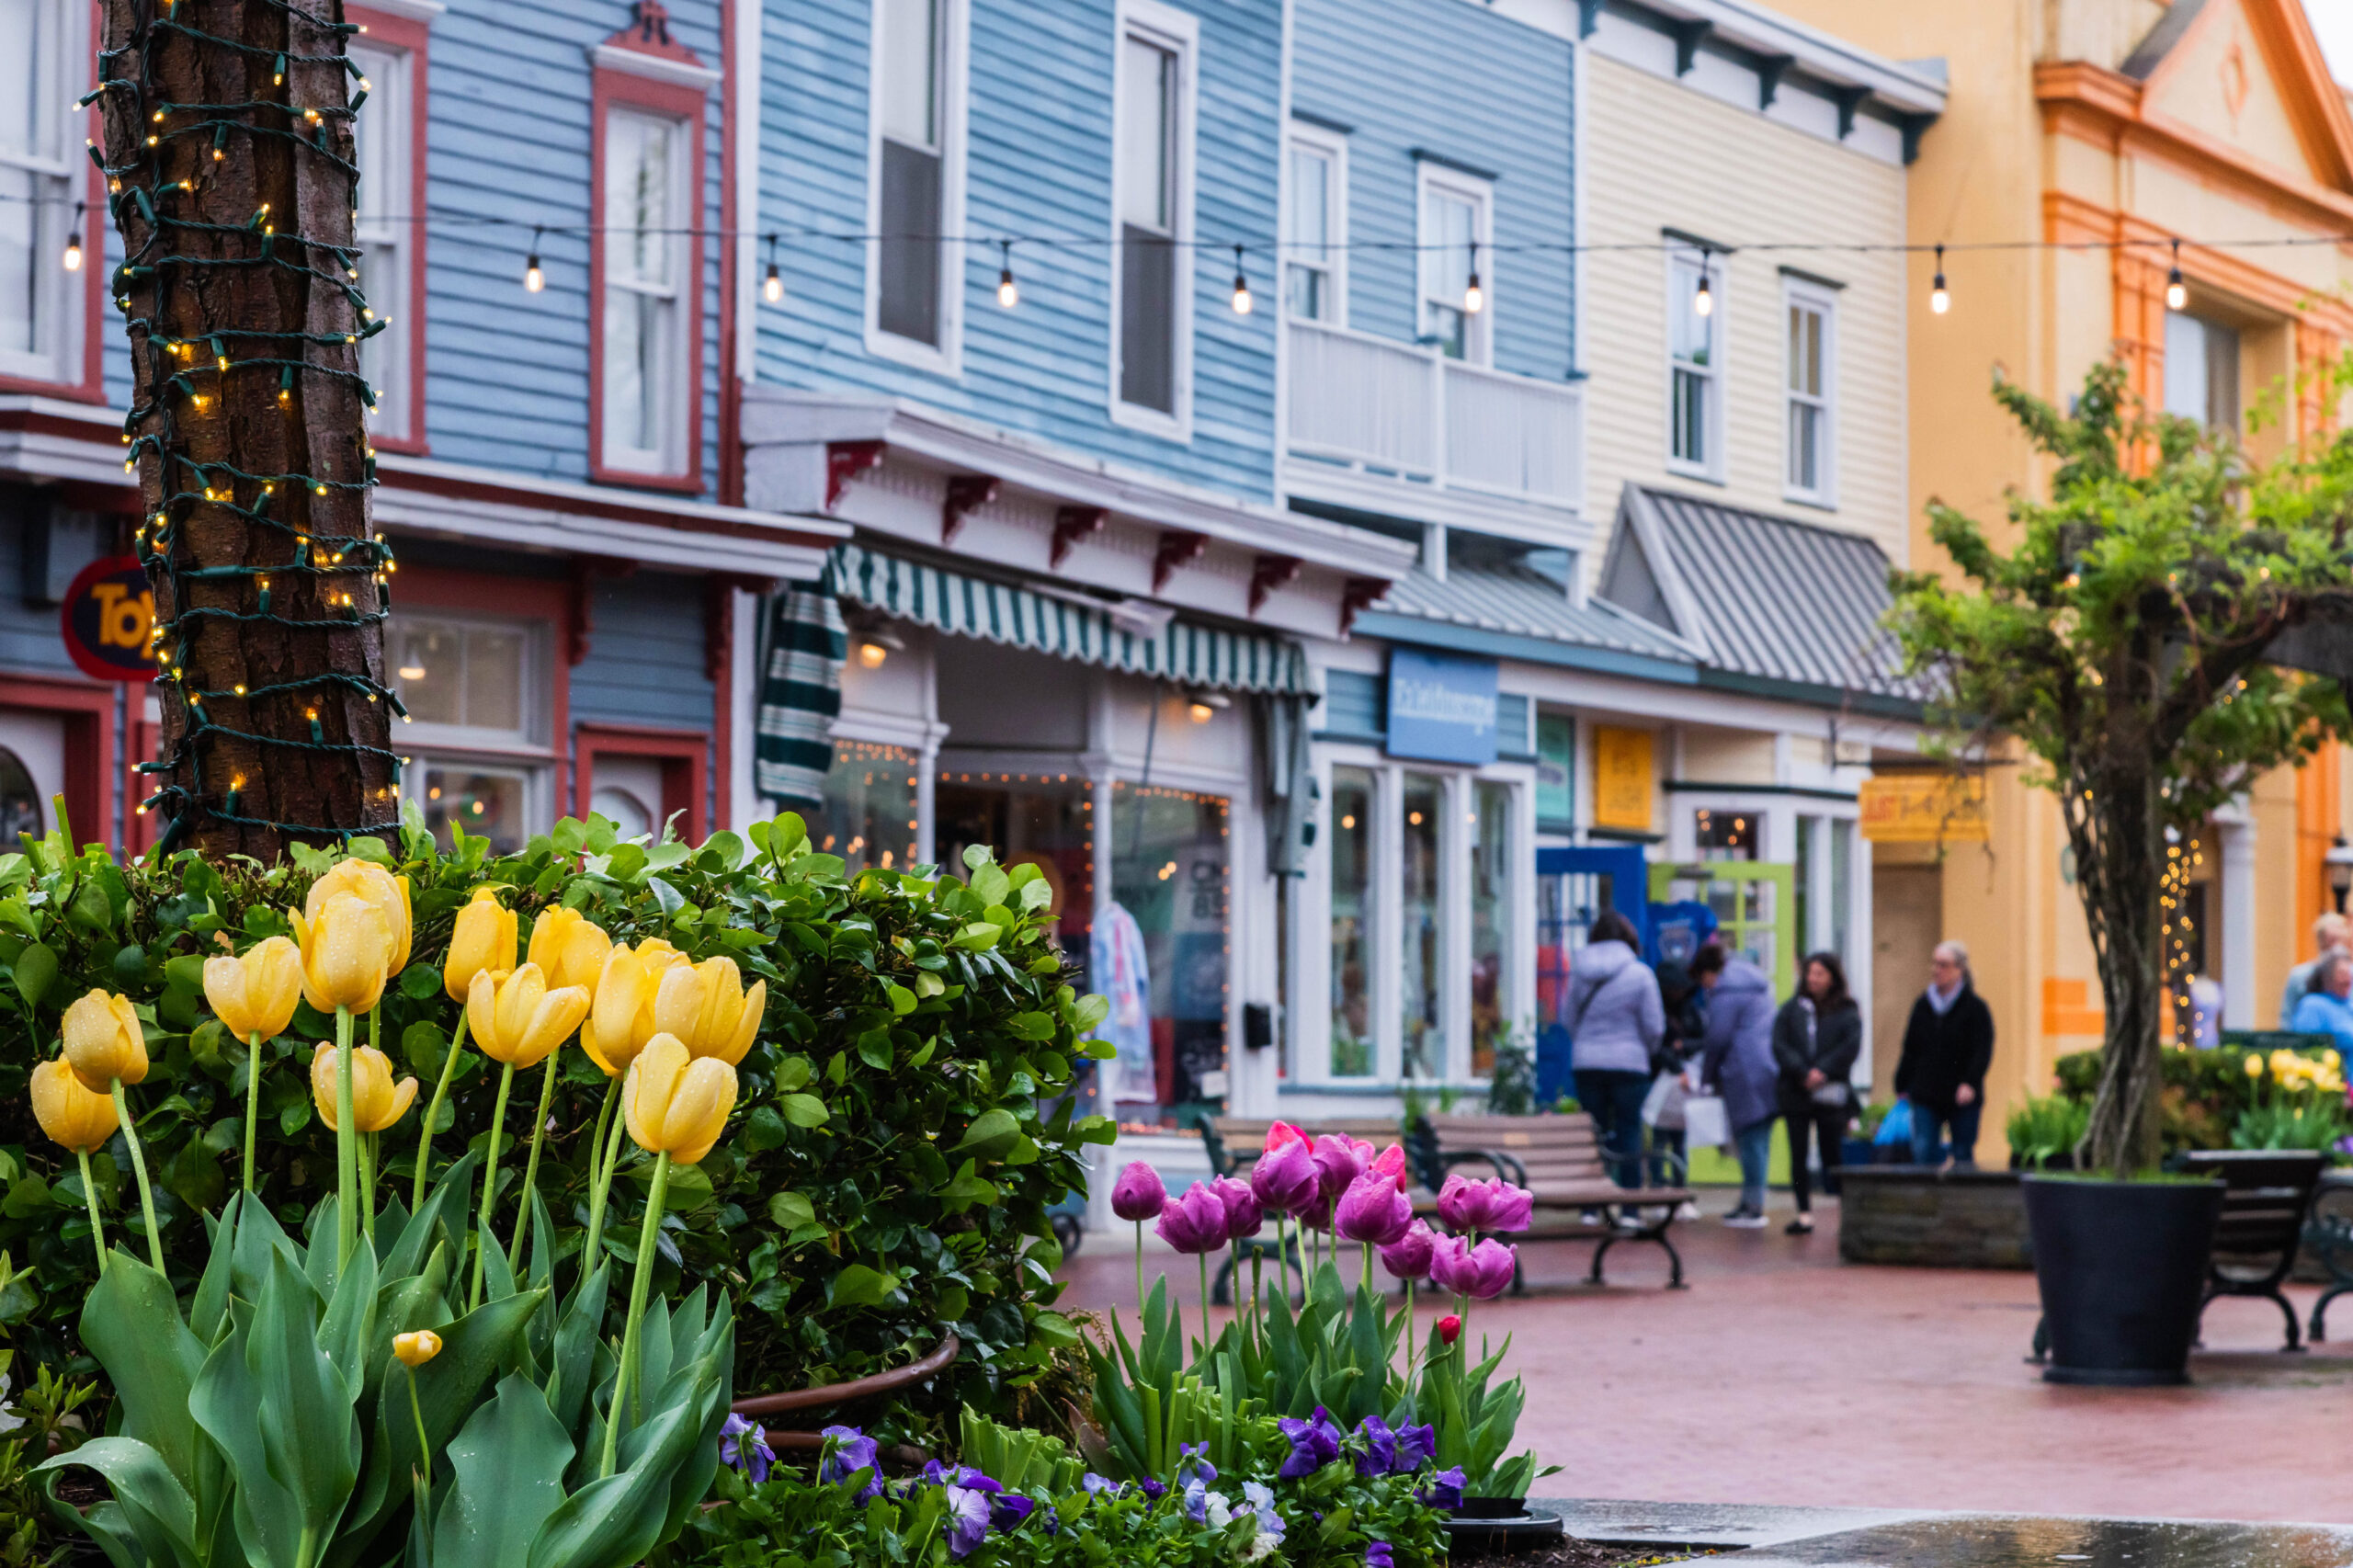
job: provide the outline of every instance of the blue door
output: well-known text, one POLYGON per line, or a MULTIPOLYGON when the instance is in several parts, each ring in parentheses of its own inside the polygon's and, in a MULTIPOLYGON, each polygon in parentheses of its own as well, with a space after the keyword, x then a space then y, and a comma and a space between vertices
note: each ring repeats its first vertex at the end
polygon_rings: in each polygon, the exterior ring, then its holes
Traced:
POLYGON ((1540 849, 1537 854, 1538 940, 1536 1076, 1539 1104, 1546 1104, 1571 1091, 1571 1041, 1565 1021, 1570 959, 1602 910, 1613 909, 1630 921, 1648 949, 1648 872, 1643 850, 1637 845, 1540 849))

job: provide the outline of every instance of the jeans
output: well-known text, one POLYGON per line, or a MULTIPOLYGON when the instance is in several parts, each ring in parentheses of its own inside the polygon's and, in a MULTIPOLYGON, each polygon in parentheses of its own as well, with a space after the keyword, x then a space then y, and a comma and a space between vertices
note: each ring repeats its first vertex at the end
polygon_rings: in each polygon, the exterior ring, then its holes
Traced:
POLYGON ((1652 1080, 1646 1073, 1623 1070, 1576 1070, 1574 1074, 1578 1102, 1593 1119, 1601 1146, 1611 1158, 1606 1161, 1609 1175, 1620 1187, 1631 1188, 1641 1187, 1643 1129, 1640 1114, 1652 1080))
POLYGON ((1964 1168, 1974 1168, 1974 1151, 1983 1108, 1982 1097, 1966 1106, 1956 1106, 1944 1112, 1912 1099, 1913 1145, 1915 1163, 1923 1165, 1937 1164, 1936 1154, 1940 1129, 1949 1128, 1949 1142, 1954 1164, 1964 1168))
POLYGON ((1790 1153, 1790 1178, 1797 1210, 1810 1213, 1812 1182, 1808 1161, 1809 1131, 1819 1142, 1824 1191, 1836 1195, 1845 1131, 1852 1112, 1846 1106, 1825 1107, 1808 1101, 1802 1109, 1784 1110, 1790 1153))
POLYGON ((1765 1207, 1769 1156, 1775 1120, 1768 1119, 1735 1131, 1734 1139, 1742 1176, 1741 1208, 1752 1213, 1763 1214, 1765 1207))

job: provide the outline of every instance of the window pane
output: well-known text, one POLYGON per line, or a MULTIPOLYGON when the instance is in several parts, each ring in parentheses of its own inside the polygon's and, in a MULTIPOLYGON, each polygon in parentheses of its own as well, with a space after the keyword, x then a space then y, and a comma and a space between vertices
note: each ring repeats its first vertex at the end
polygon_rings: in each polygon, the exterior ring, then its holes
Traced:
POLYGON ((1122 222, 1165 235, 1172 233, 1175 204, 1173 156, 1175 128, 1176 60, 1174 52, 1132 36, 1125 40, 1123 55, 1120 198, 1122 222))
POLYGON ((463 670, 461 634, 453 628, 434 625, 410 626, 397 630, 398 663, 394 670, 402 700, 415 722, 454 725, 463 722, 461 691, 463 670))
POLYGON ((1290 152, 1290 234, 1294 256, 1312 262, 1323 259, 1322 247, 1330 243, 1333 159, 1329 153, 1316 149, 1295 147, 1290 152))
POLYGON ((1403 1073, 1407 1077, 1436 1077, 1444 1071, 1442 1002, 1443 917, 1439 853, 1443 782, 1435 776, 1408 773, 1404 777, 1401 881, 1401 1006, 1403 1073))
POLYGON ((521 733, 523 726, 524 638, 520 631, 476 629, 466 633, 464 722, 471 727, 521 733))
POLYGON ((1493 1072, 1496 1048, 1511 1032, 1511 1020, 1504 1015, 1506 994, 1504 972, 1510 915, 1509 788, 1499 782, 1482 780, 1475 785, 1476 808, 1472 827, 1471 915, 1471 1069, 1472 1076, 1484 1077, 1493 1072))
POLYGON ((1230 993, 1228 937, 1228 805, 1222 797, 1121 783, 1114 789, 1115 897, 1137 922, 1148 959, 1154 1047, 1167 1106, 1196 1107, 1223 1098, 1221 1075, 1226 1069, 1226 1016, 1230 993))
POLYGON ((885 0, 882 8, 881 98, 883 135, 911 147, 936 151, 938 146, 939 0, 885 0))
POLYGON ((1804 322, 1803 348, 1804 377, 1802 390, 1809 395, 1818 398, 1824 395, 1823 345, 1824 316, 1821 312, 1808 311, 1803 313, 1804 322))
POLYGON ((1698 263, 1678 260, 1675 266, 1670 302, 1670 339, 1673 357, 1692 365, 1703 367, 1711 365, 1714 316, 1701 316, 1695 307, 1700 273, 1698 263))
POLYGON ((2206 324, 2195 316, 2170 311, 2165 319, 2164 412, 2202 423, 2206 420, 2208 409, 2206 324))
POLYGON ((879 244, 878 323, 881 330, 928 345, 938 345, 942 263, 942 158, 938 154, 886 141, 881 158, 881 241, 879 244))
POLYGON ((821 815, 810 824, 810 837, 821 852, 840 856, 852 872, 870 867, 899 870, 915 862, 918 754, 908 748, 836 740, 833 763, 824 785, 824 805, 821 815))
POLYGON ((1853 892, 1853 859, 1855 824, 1834 820, 1830 824, 1830 948, 1845 962, 1851 962, 1849 913, 1853 892))
POLYGON ((677 128, 671 121, 615 110, 608 115, 608 154, 605 207, 608 268, 614 279, 655 287, 667 287, 672 278, 675 236, 661 232, 671 227, 671 187, 672 142, 677 128))
POLYGON ((51 112, 46 51, 53 48, 54 0, 0 0, 0 48, 16 65, 0 74, 0 155, 51 159, 57 155, 59 136, 58 117, 51 112))
POLYGON ((52 183, 18 169, 0 166, 0 350, 28 354, 39 352, 44 347, 39 340, 40 285, 45 256, 40 254, 40 210, 35 203, 52 183))
POLYGON ((1288 312, 1295 318, 1314 321, 1326 321, 1331 306, 1328 274, 1322 269, 1292 262, 1286 268, 1288 312))
POLYGON ((2236 432, 2240 415, 2239 378, 2240 335, 2236 330, 2209 323, 2205 325, 2207 392, 2204 417, 2209 426, 2219 431, 2236 432))
POLYGON ((427 760, 420 770, 425 796, 423 810, 426 825, 446 849, 453 841, 449 824, 456 822, 469 836, 490 837, 494 855, 519 854, 529 837, 528 807, 529 773, 522 769, 483 768, 461 763, 427 760))
POLYGON ((1372 775, 1364 768, 1334 767, 1333 782, 1330 910, 1331 1075, 1344 1077, 1370 1075, 1375 1064, 1370 1007, 1370 993, 1369 937, 1372 829, 1372 775))
POLYGON ((1176 412, 1176 343, 1178 247, 1147 230, 1130 225, 1124 229, 1121 254, 1120 392, 1122 402, 1172 415, 1176 412))
POLYGON ((1814 904, 1812 883, 1822 819, 1808 814, 1796 818, 1796 853, 1793 877, 1795 937, 1800 953, 1813 950, 1815 940, 1812 920, 1814 904))
POLYGON ((1813 491, 1820 489, 1820 447, 1822 429, 1822 410, 1814 405, 1791 400, 1789 408, 1790 484, 1797 490, 1813 491))
POLYGON ((1701 860, 1756 859, 1756 819, 1749 812, 1701 809, 1695 813, 1695 838, 1701 860))
POLYGON ((1672 373, 1673 456, 1679 460, 1700 465, 1711 460, 1707 431, 1707 403, 1708 378, 1677 366, 1672 373))

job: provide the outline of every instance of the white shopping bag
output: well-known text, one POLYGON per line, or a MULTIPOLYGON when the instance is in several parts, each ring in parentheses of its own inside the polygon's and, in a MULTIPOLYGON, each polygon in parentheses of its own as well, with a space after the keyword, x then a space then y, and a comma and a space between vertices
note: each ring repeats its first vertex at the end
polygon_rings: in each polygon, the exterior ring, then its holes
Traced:
POLYGON ((1682 1106, 1687 1095, 1682 1078, 1678 1074, 1662 1073, 1653 1082, 1642 1108, 1641 1119, 1646 1127, 1677 1130, 1682 1126, 1682 1106))
POLYGON ((1720 1096, 1691 1096, 1683 1105, 1687 1148, 1722 1147, 1731 1144, 1731 1132, 1724 1103, 1720 1096))

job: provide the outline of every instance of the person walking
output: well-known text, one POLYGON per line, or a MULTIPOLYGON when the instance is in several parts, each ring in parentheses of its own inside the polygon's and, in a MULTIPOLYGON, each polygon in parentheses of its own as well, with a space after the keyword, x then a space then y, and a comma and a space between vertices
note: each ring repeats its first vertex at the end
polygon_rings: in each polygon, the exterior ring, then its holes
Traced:
POLYGON ((1708 994, 1708 1017, 1701 1054, 1701 1082, 1714 1086, 1722 1098, 1741 1167, 1742 1191, 1739 1205, 1724 1217, 1726 1225, 1745 1229, 1763 1228, 1772 1130, 1777 1118, 1779 1072, 1772 1043, 1776 1010, 1769 981, 1753 962, 1728 957, 1721 944, 1711 943, 1693 957, 1691 973, 1708 994))
POLYGON ((1594 1120, 1610 1174, 1620 1187, 1642 1187, 1643 1107, 1652 1081, 1651 1064, 1666 1023, 1656 977, 1637 955, 1639 938, 1630 921, 1615 911, 1605 911, 1591 924, 1586 943, 1572 960, 1567 1020, 1572 1040, 1572 1068, 1578 1101, 1594 1120))
MULTIPOLYGON (((1665 958, 1654 967, 1666 1018, 1665 1032, 1652 1058, 1653 1089, 1644 1108, 1648 1123, 1650 1184, 1660 1187, 1682 1187, 1688 1183, 1688 1142, 1683 1107, 1689 1093, 1686 1072, 1697 1062, 1705 1030, 1705 994, 1691 976, 1687 961, 1665 958)), ((1676 1218, 1688 1221, 1700 1217, 1697 1206, 1687 1199, 1677 1210, 1676 1218)))
POLYGON ((1983 1112, 1984 1081, 1990 1067, 1996 1038, 1991 1008, 1974 992, 1966 947, 1949 939, 1932 950, 1929 987, 1915 1002, 1907 1023, 1893 1085, 1898 1096, 1910 1102, 1915 1162, 1932 1165, 1940 1131, 1949 1130, 1952 1163, 1963 1168, 1974 1168, 1974 1147, 1983 1112))
POLYGON ((2353 1057, 2353 957, 2342 949, 2331 949, 2313 962, 2311 985, 2285 1023, 2294 1032, 2332 1035, 2338 1051, 2353 1057))
POLYGON ((2279 1015, 2279 1027, 2285 1031, 2296 1028, 2292 1020, 2305 994, 2314 989, 2314 976, 2323 959, 2333 950, 2353 950, 2353 926, 2343 914, 2332 911, 2318 916, 2313 926, 2314 959, 2290 968, 2284 986, 2279 1015))
POLYGON ((1848 991, 1842 963, 1835 954, 1824 950, 1807 958, 1800 988, 1775 1018, 1772 1045, 1779 1070, 1779 1108, 1787 1127, 1792 1187, 1797 1213, 1785 1229, 1791 1234, 1810 1233, 1813 1228, 1808 1153, 1809 1132, 1818 1144, 1824 1191, 1836 1193, 1845 1132, 1853 1114, 1851 1075, 1862 1041, 1860 1013, 1848 991))

